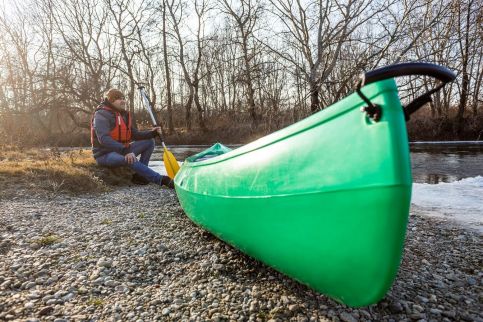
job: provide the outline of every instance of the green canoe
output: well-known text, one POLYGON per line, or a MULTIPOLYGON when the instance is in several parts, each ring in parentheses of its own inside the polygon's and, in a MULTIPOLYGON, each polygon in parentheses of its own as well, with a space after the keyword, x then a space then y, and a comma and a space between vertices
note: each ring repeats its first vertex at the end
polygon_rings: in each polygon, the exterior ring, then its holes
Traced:
POLYGON ((455 77, 445 68, 433 64, 414 63, 389 66, 366 74, 361 82, 362 88, 339 102, 295 124, 234 150, 229 149, 220 144, 187 159, 174 179, 176 191, 183 209, 194 222, 240 250, 322 293, 350 306, 363 306, 379 301, 391 286, 399 266, 408 218, 412 183, 405 117, 429 100, 423 96, 417 104, 402 109, 394 77, 419 74, 433 76, 446 83, 455 77))

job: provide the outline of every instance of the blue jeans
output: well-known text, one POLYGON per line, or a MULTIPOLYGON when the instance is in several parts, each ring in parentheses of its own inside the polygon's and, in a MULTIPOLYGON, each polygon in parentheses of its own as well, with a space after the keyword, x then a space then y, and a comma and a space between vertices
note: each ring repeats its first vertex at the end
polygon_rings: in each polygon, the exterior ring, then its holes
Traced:
POLYGON ((141 155, 139 159, 132 164, 128 164, 125 159, 124 156, 116 152, 111 152, 103 155, 97 158, 96 161, 99 166, 110 167, 114 167, 127 166, 134 170, 137 174, 143 177, 149 181, 160 185, 161 181, 162 175, 154 171, 150 168, 148 166, 150 158, 154 149, 155 143, 154 139, 149 139, 147 140, 143 140, 132 142, 130 145, 131 151, 137 156, 141 155))

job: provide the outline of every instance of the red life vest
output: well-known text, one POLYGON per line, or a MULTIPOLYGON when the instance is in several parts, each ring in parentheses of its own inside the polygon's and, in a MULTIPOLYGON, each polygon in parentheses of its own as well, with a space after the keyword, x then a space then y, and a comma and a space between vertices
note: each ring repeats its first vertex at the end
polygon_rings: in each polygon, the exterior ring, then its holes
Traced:
POLYGON ((127 125, 123 117, 120 112, 115 110, 110 107, 105 105, 101 105, 94 113, 91 118, 91 143, 92 147, 99 146, 99 141, 96 135, 94 127, 94 118, 95 112, 102 109, 107 110, 115 114, 115 127, 111 130, 110 135, 113 139, 121 143, 126 147, 128 147, 131 141, 132 135, 132 129, 131 131, 132 123, 132 119, 130 114, 128 111, 128 123, 127 125))

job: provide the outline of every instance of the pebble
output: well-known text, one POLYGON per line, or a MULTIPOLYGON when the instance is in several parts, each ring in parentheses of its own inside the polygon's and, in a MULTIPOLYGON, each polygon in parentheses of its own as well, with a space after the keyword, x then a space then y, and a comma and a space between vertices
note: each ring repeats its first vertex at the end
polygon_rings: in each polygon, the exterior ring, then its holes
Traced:
POLYGON ((342 312, 340 315, 340 319, 345 322, 357 322, 358 320, 353 316, 350 313, 346 312, 342 312))
POLYGON ((24 306, 25 308, 26 309, 33 309, 35 307, 35 303, 33 302, 27 302, 27 304, 26 302, 24 306))
POLYGON ((104 285, 108 287, 115 287, 120 283, 118 282, 113 280, 109 280, 105 282, 104 281, 104 285))
POLYGON ((422 306, 418 305, 413 305, 413 310, 417 312, 423 312, 424 310, 424 308, 422 306))
POLYGON ((28 293, 28 298, 31 299, 39 299, 41 296, 41 294, 37 292, 33 292, 29 294, 28 293))
POLYGON ((93 195, 47 197, 30 195, 13 200, 0 200, 0 246, 7 250, 0 262, 0 320, 47 321, 145 321, 150 320, 173 321, 293 321, 304 322, 338 320, 346 322, 363 321, 483 321, 479 305, 483 299, 482 277, 476 255, 480 248, 481 236, 474 232, 456 228, 435 218, 429 218, 416 214, 410 218, 401 267, 394 284, 386 296, 378 303, 365 308, 351 309, 315 292, 291 279, 256 261, 220 241, 191 222, 183 213, 172 191, 149 185, 116 188, 103 194, 93 195), (47 234, 61 235, 61 243, 41 247, 33 241, 47 234), (41 214, 41 220, 34 219, 35 214, 41 214))
POLYGON ((110 260, 106 260, 105 258, 101 258, 97 263, 97 266, 102 267, 108 268, 112 267, 112 261, 110 260))
POLYGON ((477 283, 476 279, 472 277, 468 277, 467 280, 468 284, 472 286, 477 284, 477 283))
POLYGON ((443 311, 438 309, 432 308, 430 309, 430 313, 438 315, 441 315, 442 312, 443 311))
POLYGON ((403 306, 398 302, 394 302, 389 305, 389 310, 393 313, 399 313, 403 311, 403 306))
POLYGON ((50 315, 54 310, 55 309, 51 306, 46 306, 48 307, 44 307, 39 310, 37 314, 40 316, 50 315))
POLYGON ((27 282, 24 287, 25 289, 29 289, 35 287, 36 285, 36 283, 34 282, 27 282))

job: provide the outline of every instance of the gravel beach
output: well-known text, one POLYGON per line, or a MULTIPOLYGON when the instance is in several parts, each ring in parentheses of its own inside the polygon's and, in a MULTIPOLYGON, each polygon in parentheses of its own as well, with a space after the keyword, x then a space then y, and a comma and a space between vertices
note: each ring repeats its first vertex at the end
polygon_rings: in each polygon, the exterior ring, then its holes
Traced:
POLYGON ((482 237, 480 233, 457 226, 441 219, 420 216, 415 209, 411 213, 402 264, 395 283, 384 299, 376 305, 357 309, 351 309, 315 292, 241 253, 194 225, 184 214, 173 191, 149 185, 120 188, 100 195, 66 196, 28 196, 28 191, 10 200, 0 199, 0 320, 45 321, 216 321, 483 321, 482 237))

